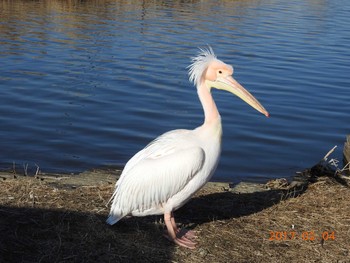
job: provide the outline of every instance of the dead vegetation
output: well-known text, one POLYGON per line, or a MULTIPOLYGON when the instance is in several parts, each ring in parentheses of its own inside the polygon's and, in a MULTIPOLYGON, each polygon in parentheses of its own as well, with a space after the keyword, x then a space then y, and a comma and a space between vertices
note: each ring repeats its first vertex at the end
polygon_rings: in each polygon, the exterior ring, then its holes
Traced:
MULTIPOLYGON (((330 177, 317 177, 312 184, 308 182, 291 188, 282 180, 258 186, 254 191, 242 191, 240 187, 231 189, 229 184, 212 183, 203 189, 186 205, 176 212, 178 222, 196 231, 199 237, 197 250, 192 251, 175 246, 162 236, 164 227, 161 217, 129 218, 111 227, 104 223, 109 211, 106 205, 113 191, 115 179, 102 174, 95 174, 94 180, 87 180, 82 185, 68 179, 75 176, 57 177, 44 176, 38 177, 3 175, 0 184, 0 262, 350 262, 350 209, 349 205, 350 189, 330 177), (107 180, 100 180, 95 178, 110 178, 107 180)), ((86 173, 80 178, 87 178, 90 176, 86 173)))

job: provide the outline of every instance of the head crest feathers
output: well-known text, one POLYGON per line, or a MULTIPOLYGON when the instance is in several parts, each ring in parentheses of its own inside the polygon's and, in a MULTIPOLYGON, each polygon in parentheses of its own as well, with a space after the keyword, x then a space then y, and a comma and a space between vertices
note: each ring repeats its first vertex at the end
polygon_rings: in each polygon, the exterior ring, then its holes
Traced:
POLYGON ((198 85, 200 82, 202 76, 205 71, 208 67, 211 62, 218 59, 214 53, 213 49, 209 46, 206 48, 199 48, 199 52, 197 56, 191 58, 191 60, 192 64, 188 67, 189 69, 189 73, 188 71, 189 76, 189 80, 195 84, 193 85, 198 85))

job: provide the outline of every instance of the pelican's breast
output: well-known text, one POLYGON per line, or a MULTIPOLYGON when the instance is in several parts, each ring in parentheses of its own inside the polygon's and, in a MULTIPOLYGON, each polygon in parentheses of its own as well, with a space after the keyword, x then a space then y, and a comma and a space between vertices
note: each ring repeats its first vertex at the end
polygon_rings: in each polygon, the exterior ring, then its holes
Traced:
POLYGON ((211 124, 210 127, 203 125, 192 131, 193 134, 192 137, 197 139, 197 142, 203 150, 204 154, 204 160, 202 166, 200 170, 198 170, 197 174, 190 179, 183 189, 182 188, 179 192, 169 199, 165 207, 165 211, 170 211, 175 210, 179 208, 185 204, 190 198, 210 180, 214 173, 218 164, 221 152, 221 142, 222 132, 221 121, 219 118, 216 122, 211 124))

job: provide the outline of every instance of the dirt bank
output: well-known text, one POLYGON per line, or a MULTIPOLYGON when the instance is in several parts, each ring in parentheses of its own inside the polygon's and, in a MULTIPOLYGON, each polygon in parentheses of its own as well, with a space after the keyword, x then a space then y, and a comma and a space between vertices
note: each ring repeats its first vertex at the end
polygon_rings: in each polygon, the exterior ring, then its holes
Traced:
POLYGON ((104 223, 109 211, 106 205, 113 191, 117 171, 112 170, 106 171, 96 170, 73 176, 59 175, 41 175, 37 178, 21 176, 14 178, 12 173, 0 173, 0 262, 350 262, 350 189, 334 180, 327 177, 320 177, 312 184, 290 189, 284 180, 263 185, 242 184, 234 188, 226 183, 210 183, 203 189, 186 205, 175 213, 178 222, 196 232, 198 236, 198 248, 193 251, 175 246, 162 236, 164 228, 162 217, 153 216, 141 218, 128 218, 111 227, 104 223))

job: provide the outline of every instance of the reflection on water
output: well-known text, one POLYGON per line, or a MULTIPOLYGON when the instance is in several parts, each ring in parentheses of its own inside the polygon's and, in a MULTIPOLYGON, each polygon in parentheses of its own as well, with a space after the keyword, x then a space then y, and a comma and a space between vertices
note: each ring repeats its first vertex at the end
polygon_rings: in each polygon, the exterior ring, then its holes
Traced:
POLYGON ((235 181, 290 176, 296 171, 315 163, 335 144, 341 145, 350 128, 346 121, 350 110, 348 99, 348 80, 350 34, 348 29, 350 4, 345 1, 296 1, 259 0, 209 1, 0 1, 0 55, 1 59, 0 76, 1 103, 0 108, 0 167, 12 166, 11 162, 37 164, 45 171, 78 171, 101 165, 112 164, 122 165, 136 152, 161 133, 176 128, 194 128, 202 123, 203 115, 195 89, 188 81, 186 69, 198 46, 212 45, 220 59, 235 66, 235 77, 259 99, 271 114, 271 119, 265 119, 236 98, 222 92, 214 93, 223 121, 224 131, 222 160, 214 178, 235 181))

